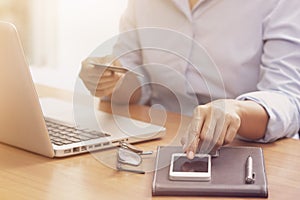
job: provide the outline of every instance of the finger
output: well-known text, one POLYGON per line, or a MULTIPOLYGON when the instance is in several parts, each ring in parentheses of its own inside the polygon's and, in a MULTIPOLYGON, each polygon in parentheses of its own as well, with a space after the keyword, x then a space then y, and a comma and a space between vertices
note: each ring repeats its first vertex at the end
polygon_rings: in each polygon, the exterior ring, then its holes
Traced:
POLYGON ((90 77, 86 78, 84 82, 94 85, 95 89, 98 85, 100 80, 100 78, 95 76, 94 77, 90 77))
POLYGON ((115 87, 118 81, 116 80, 112 80, 114 81, 111 81, 103 83, 99 82, 99 83, 96 90, 98 91, 105 90, 108 88, 115 87))
POLYGON ((93 84, 95 88, 98 87, 99 87, 99 85, 108 83, 112 82, 116 82, 121 78, 123 77, 115 74, 114 75, 108 76, 92 76, 85 80, 85 82, 90 83, 88 84, 93 84))
POLYGON ((109 70, 98 69, 94 68, 95 69, 90 69, 88 75, 89 78, 98 78, 98 79, 106 77, 110 77, 114 75, 115 73, 113 71, 109 70))
POLYGON ((189 159, 193 159, 194 156, 198 149, 200 141, 200 136, 199 136, 203 125, 205 116, 205 112, 203 112, 203 110, 202 106, 199 106, 194 109, 193 116, 192 120, 188 128, 187 138, 187 142, 184 149, 189 159))
POLYGON ((96 89, 96 85, 93 83, 91 83, 87 81, 84 82, 85 87, 89 90, 92 95, 95 93, 96 89))
POLYGON ((218 122, 216 126, 214 141, 211 145, 212 149, 211 147, 210 153, 213 153, 217 151, 224 143, 225 138, 227 130, 229 126, 229 121, 227 120, 218 120, 218 122))
POLYGON ((113 64, 115 66, 121 66, 122 65, 118 59, 113 59, 112 65, 113 64))
POLYGON ((99 95, 100 90, 104 90, 108 88, 116 86, 117 82, 119 81, 119 77, 111 77, 113 78, 106 79, 106 78, 98 80, 99 79, 88 79, 85 81, 84 82, 85 85, 91 93, 93 96, 96 91, 99 95), (97 91, 98 89, 98 93, 97 91))
POLYGON ((234 139, 237 133, 238 129, 239 126, 238 126, 234 124, 230 124, 227 130, 224 140, 224 145, 231 143, 234 139))
POLYGON ((116 84, 122 77, 115 75, 114 75, 110 77, 101 77, 103 78, 99 79, 98 84, 99 85, 103 84, 101 85, 107 84, 114 83, 116 84))
POLYGON ((114 75, 115 73, 113 71, 109 70, 105 70, 102 74, 102 77, 109 77, 114 75))
POLYGON ((181 141, 183 145, 183 151, 188 155, 191 150, 191 147, 190 147, 192 143, 193 140, 197 138, 195 136, 193 137, 190 136, 195 135, 197 134, 193 133, 192 135, 191 131, 192 131, 191 127, 191 123, 190 123, 187 128, 185 136, 181 139, 181 141))
POLYGON ((188 145, 190 146, 188 147, 186 152, 188 160, 189 159, 193 159, 197 151, 200 140, 199 137, 195 137, 193 140, 192 144, 188 145))
POLYGON ((182 141, 186 142, 184 144, 184 148, 183 146, 184 151, 188 151, 186 150, 190 149, 190 145, 193 143, 194 139, 195 139, 199 136, 197 136, 197 132, 196 132, 191 128, 192 126, 191 124, 193 123, 191 122, 188 127, 185 135, 186 135, 182 141))
POLYGON ((103 90, 97 90, 94 95, 94 96, 98 97, 102 97, 110 95, 113 93, 115 87, 113 86, 114 87, 107 88, 103 90))
POLYGON ((241 118, 237 115, 231 115, 230 119, 230 123, 228 127, 224 141, 224 144, 228 144, 232 142, 234 139, 240 127, 241 123, 241 118))
POLYGON ((87 81, 86 80, 85 85, 92 95, 99 97, 105 96, 107 96, 102 94, 107 94, 107 91, 112 90, 109 88, 115 88, 117 81, 108 82, 103 84, 95 84, 95 83, 91 81, 87 81))
POLYGON ((100 83, 98 79, 86 79, 88 80, 84 81, 85 86, 92 92, 96 91, 103 83, 100 83))
POLYGON ((197 151, 199 145, 200 139, 199 135, 200 133, 203 122, 203 118, 201 117, 196 117, 192 119, 190 126, 188 130, 188 139, 186 145, 186 153, 188 154, 188 158, 191 159, 193 159, 194 155, 197 151))
POLYGON ((206 118, 201 131, 200 133, 200 137, 201 145, 199 148, 199 152, 205 154, 209 153, 211 149, 211 142, 213 141, 215 129, 216 127, 216 120, 210 114, 210 117, 206 118))
MULTIPOLYGON (((80 71, 79 76, 83 81, 87 88, 93 93, 93 92, 97 86, 98 83, 101 78, 108 77, 112 76, 114 74, 113 72, 109 70, 105 70, 105 68, 100 68, 96 67, 92 64, 90 63, 103 63, 112 62, 112 58, 111 56, 108 56, 104 57, 90 57, 82 61, 82 66, 80 71)), ((110 79, 107 80, 106 78, 101 81, 105 82, 109 80, 110 79)))
POLYGON ((92 68, 94 67, 89 66, 86 66, 82 68, 79 75, 81 79, 85 81, 90 80, 92 80, 96 82, 98 80, 102 77, 106 76, 110 76, 112 74, 108 72, 109 73, 104 73, 104 70, 99 71, 99 70, 92 68))
POLYGON ((94 78, 90 78, 85 81, 85 83, 88 83, 89 85, 93 85, 94 88, 99 88, 101 85, 112 82, 114 82, 116 81, 111 78, 107 79, 101 79, 93 77, 94 78))
POLYGON ((183 147, 184 152, 185 151, 187 142, 188 140, 186 133, 181 139, 180 142, 183 147))

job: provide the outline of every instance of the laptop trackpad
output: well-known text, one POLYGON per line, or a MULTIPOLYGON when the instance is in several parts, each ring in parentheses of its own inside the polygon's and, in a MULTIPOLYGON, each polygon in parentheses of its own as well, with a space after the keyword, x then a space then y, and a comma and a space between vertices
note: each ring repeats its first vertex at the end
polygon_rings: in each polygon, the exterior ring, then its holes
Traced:
POLYGON ((44 116, 54 119, 62 121, 85 128, 88 128, 105 132, 111 133, 115 136, 125 134, 127 137, 134 136, 148 135, 146 136, 156 138, 158 134, 165 131, 164 127, 144 122, 126 117, 111 114, 107 113, 97 110, 98 103, 94 103, 96 104, 91 106, 81 105, 74 105, 68 102, 52 98, 40 98, 41 105, 44 116))

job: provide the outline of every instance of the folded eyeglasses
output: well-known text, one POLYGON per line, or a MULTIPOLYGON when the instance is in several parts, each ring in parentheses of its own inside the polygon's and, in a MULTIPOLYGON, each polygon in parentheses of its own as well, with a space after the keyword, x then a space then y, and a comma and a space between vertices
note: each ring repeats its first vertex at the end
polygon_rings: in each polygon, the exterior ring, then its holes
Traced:
POLYGON ((139 149, 132 145, 125 142, 120 142, 120 147, 118 148, 117 155, 117 165, 116 167, 118 171, 124 171, 136 173, 141 174, 145 174, 145 171, 133 169, 124 168, 123 165, 138 166, 142 163, 142 155, 150 155, 154 153, 151 151, 144 151, 140 149, 139 149))

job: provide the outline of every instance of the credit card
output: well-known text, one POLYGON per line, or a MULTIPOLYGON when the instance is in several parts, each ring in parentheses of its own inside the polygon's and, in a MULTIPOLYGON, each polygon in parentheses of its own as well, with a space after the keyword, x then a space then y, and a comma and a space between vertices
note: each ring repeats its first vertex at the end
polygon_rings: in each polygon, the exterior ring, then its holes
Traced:
POLYGON ((127 68, 123 67, 115 66, 111 65, 107 65, 98 63, 91 62, 88 64, 91 64, 97 67, 102 67, 113 72, 120 73, 124 73, 124 74, 128 72, 132 73, 138 76, 144 77, 144 75, 142 74, 127 68))

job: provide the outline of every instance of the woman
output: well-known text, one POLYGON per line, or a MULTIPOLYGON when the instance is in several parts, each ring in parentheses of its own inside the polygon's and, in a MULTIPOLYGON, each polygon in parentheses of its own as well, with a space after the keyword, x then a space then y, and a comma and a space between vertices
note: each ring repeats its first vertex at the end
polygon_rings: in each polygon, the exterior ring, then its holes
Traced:
POLYGON ((89 58, 84 61, 80 75, 86 86, 97 97, 110 96, 115 90, 116 101, 123 102, 157 104, 164 106, 168 110, 194 115, 185 137, 182 141, 189 158, 193 158, 195 153, 199 149, 204 154, 231 142, 237 134, 244 139, 260 142, 271 142, 283 137, 291 137, 299 130, 300 116, 300 20, 300 1, 296 0, 285 1, 281 0, 257 0, 251 1, 229 0, 220 1, 216 0, 170 0, 166 1, 154 0, 129 0, 128 6, 120 22, 120 34, 119 39, 114 49, 114 64, 128 66, 143 73, 144 78, 138 78, 131 74, 125 76, 107 71, 98 79, 102 72, 91 65, 91 61, 104 63, 107 58, 89 58), (120 79, 123 83, 116 86, 120 79), (125 96, 128 91, 131 91, 129 96, 125 96))

